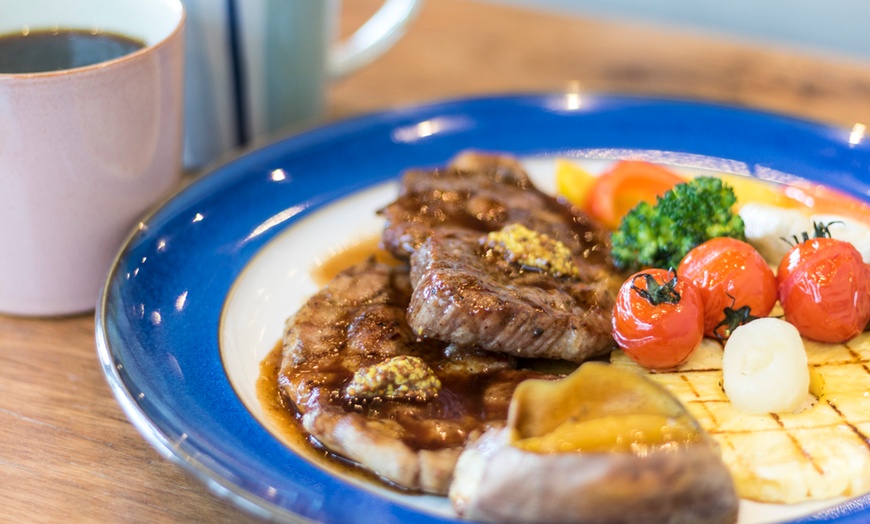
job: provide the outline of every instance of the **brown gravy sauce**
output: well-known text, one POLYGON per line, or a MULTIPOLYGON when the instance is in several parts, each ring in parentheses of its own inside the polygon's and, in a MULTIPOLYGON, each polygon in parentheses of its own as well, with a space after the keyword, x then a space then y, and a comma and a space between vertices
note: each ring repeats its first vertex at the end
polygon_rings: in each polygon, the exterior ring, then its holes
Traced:
POLYGON ((323 287, 341 271, 353 265, 364 261, 372 256, 379 262, 392 265, 398 265, 402 263, 379 246, 380 235, 373 235, 343 250, 311 269, 311 277, 319 287, 323 287))
POLYGON ((341 477, 368 482, 377 482, 381 485, 406 494, 413 492, 394 485, 349 461, 330 452, 311 439, 304 430, 290 401, 285 399, 278 386, 278 374, 281 366, 283 345, 280 340, 260 364, 260 372, 256 385, 256 393, 268 423, 269 429, 302 458, 318 465, 330 473, 341 477))

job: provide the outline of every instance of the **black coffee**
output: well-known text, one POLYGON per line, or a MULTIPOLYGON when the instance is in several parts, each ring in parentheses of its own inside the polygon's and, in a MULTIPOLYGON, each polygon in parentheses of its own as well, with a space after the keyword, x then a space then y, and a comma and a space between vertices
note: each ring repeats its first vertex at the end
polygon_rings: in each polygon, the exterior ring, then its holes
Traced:
POLYGON ((12 74, 45 72, 82 67, 121 57, 144 47, 144 42, 128 37, 116 34, 103 32, 97 33, 81 30, 42 31, 38 30, 23 34, 0 35, 0 73, 12 74))

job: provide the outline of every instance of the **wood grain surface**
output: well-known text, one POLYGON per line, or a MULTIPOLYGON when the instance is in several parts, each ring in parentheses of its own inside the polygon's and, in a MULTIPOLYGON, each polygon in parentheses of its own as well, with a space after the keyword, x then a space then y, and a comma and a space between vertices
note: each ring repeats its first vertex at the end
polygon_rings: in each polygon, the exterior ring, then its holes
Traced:
MULTIPOLYGON (((772 48, 665 27, 555 16, 465 0, 429 0, 408 33, 386 56, 361 71, 334 83, 330 90, 328 120, 434 100, 480 94, 564 89, 572 83, 588 91, 632 93, 711 100, 805 117, 847 127, 857 122, 870 124, 870 63, 772 48)), ((95 351, 93 315, 56 319, 27 319, 0 316, 0 522, 241 522, 257 520, 215 495, 152 449, 125 418, 104 378, 95 351)), ((360 24, 379 4, 374 0, 344 1, 343 33, 360 24)))

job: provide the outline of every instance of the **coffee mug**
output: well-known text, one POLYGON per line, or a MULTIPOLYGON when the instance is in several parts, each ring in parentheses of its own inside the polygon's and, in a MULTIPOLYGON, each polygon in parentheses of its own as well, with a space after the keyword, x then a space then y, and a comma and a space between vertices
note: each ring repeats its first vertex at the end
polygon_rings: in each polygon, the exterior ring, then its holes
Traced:
POLYGON ((187 11, 186 44, 185 144, 184 163, 188 169, 200 168, 255 141, 264 139, 295 124, 309 122, 323 113, 326 87, 328 83, 372 61, 396 42, 420 8, 421 0, 386 0, 368 22, 344 41, 336 41, 336 24, 341 4, 335 0, 183 0, 187 11))
POLYGON ((183 41, 184 10, 179 0, 0 0, 0 56, 11 57, 12 67, 0 73, 0 313, 47 316, 93 311, 106 275, 123 240, 141 215, 168 194, 180 181, 182 152, 184 48, 183 41), (55 63, 57 57, 78 56, 52 38, 53 32, 76 38, 76 50, 89 47, 84 60, 55 63), (133 50, 109 60, 99 53, 108 49, 100 39, 134 42, 133 50), (38 36, 45 39, 45 48, 32 39, 38 36), (33 58, 41 48, 48 58, 33 58))

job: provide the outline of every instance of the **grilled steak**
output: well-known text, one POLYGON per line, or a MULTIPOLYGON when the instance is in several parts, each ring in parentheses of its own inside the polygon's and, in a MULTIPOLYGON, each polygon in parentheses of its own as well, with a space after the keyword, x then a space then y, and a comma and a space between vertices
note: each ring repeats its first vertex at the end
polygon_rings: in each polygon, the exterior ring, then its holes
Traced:
POLYGON ((525 378, 544 376, 539 373, 515 369, 515 359, 430 339, 418 341, 404 319, 411 292, 407 267, 393 267, 368 260, 341 273, 285 322, 283 362, 278 376, 282 392, 295 405, 305 430, 330 451, 356 462, 393 483, 406 488, 441 494, 446 494, 456 460, 470 435, 503 423, 514 387, 525 378))
POLYGON ((577 250, 577 255, 589 264, 609 265, 609 234, 580 211, 536 189, 522 167, 514 158, 506 156, 493 156, 470 152, 459 155, 447 168, 430 170, 409 170, 403 175, 398 199, 379 212, 388 220, 382 235, 382 246, 400 259, 406 259, 437 229, 469 229, 482 232, 494 231, 513 223, 520 223, 533 230, 550 236, 577 250))
POLYGON ((611 350, 610 322, 614 297, 623 278, 609 263, 609 234, 579 210, 537 190, 518 162, 510 157, 466 153, 458 156, 447 168, 430 171, 412 170, 404 174, 398 199, 380 212, 388 219, 381 244, 399 258, 411 259, 414 291, 408 319, 415 333, 423 337, 525 357, 557 358, 580 362, 611 350), (500 259, 484 248, 484 234, 512 224, 520 224, 564 247, 573 274, 557 275, 500 259))
POLYGON ((610 349, 610 314, 617 281, 609 263, 607 233, 578 211, 537 190, 513 158, 463 154, 443 170, 407 172, 399 198, 380 212, 388 219, 381 244, 407 265, 391 266, 370 260, 343 271, 287 320, 283 339, 283 357, 279 378, 282 394, 295 408, 303 427, 317 443, 401 487, 439 494, 447 493, 457 458, 471 438, 489 428, 503 426, 514 387, 524 379, 557 377, 517 367, 517 356, 554 358, 581 362, 610 349), (508 238, 500 252, 492 237, 517 224, 526 226, 546 255, 543 267, 514 254, 508 238), (560 255, 550 257, 551 247, 560 255))
POLYGON ((471 346, 521 357, 560 359, 581 362, 612 350, 611 313, 614 301, 613 289, 607 277, 580 279, 528 268, 509 262, 486 246, 485 235, 469 231, 452 230, 435 232, 413 254, 411 260, 411 278, 414 289, 408 313, 408 321, 415 333, 424 337, 445 341, 461 346, 471 346))

